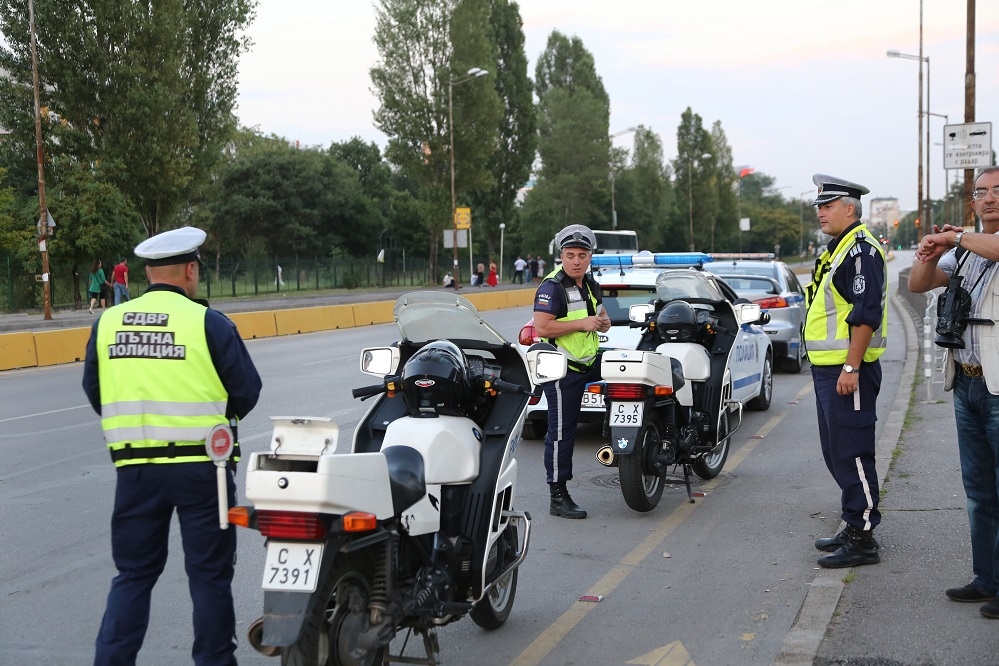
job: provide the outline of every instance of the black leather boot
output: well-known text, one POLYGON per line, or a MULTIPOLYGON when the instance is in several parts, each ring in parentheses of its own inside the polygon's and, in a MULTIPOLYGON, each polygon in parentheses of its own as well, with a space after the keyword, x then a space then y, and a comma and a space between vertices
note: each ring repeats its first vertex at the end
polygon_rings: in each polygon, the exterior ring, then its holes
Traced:
POLYGON ((826 568, 845 568, 878 563, 880 559, 879 552, 879 545, 873 537, 873 530, 864 531, 848 525, 844 531, 846 542, 831 554, 821 557, 816 561, 820 566, 826 568))
MULTIPOLYGON (((830 538, 820 538, 815 541, 815 549, 826 552, 834 552, 846 543, 846 528, 830 538)), ((875 548, 879 548, 878 542, 874 539, 874 544, 875 548)))
POLYGON ((571 519, 585 519, 587 516, 587 512, 579 507, 572 499, 564 483, 549 483, 551 497, 550 510, 550 514, 556 516, 571 519))

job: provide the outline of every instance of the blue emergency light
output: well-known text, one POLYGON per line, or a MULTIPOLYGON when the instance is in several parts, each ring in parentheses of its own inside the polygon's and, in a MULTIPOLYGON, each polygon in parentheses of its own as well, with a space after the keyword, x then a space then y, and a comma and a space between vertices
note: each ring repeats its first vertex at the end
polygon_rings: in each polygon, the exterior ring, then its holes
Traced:
POLYGON ((591 267, 601 268, 612 267, 647 267, 696 266, 713 261, 713 257, 709 254, 696 252, 676 253, 658 253, 654 254, 646 251, 635 254, 598 254, 591 257, 591 267))

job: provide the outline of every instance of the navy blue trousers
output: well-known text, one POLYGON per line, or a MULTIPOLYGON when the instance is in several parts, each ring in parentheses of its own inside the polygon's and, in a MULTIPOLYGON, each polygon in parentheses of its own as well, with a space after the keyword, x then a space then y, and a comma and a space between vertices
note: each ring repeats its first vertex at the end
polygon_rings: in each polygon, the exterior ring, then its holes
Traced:
POLYGON ((548 483, 563 482, 572 479, 572 456, 582 397, 586 384, 600 380, 599 360, 586 372, 568 371, 565 377, 557 382, 550 382, 543 385, 548 407, 548 429, 545 440, 544 461, 548 483))
MULTIPOLYGON (((113 579, 96 644, 95 666, 122 666, 134 664, 148 627, 152 590, 167 561, 170 524, 175 509, 179 519, 186 569, 193 606, 194 639, 191 656, 197 666, 235 666, 235 616, 231 588, 236 550, 236 527, 221 531, 219 524, 216 466, 209 462, 197 463, 127 465, 118 469, 112 525, 112 554, 118 573, 113 579)), ((231 467, 227 473, 229 507, 235 503, 235 471, 231 467)))
POLYGON ((826 465, 841 490, 842 520, 860 530, 873 530, 880 522, 881 515, 878 510, 879 496, 879 482, 875 467, 875 446, 876 402, 880 389, 882 373, 879 361, 861 363, 858 391, 851 395, 839 396, 835 388, 843 366, 812 366, 821 448, 826 465))

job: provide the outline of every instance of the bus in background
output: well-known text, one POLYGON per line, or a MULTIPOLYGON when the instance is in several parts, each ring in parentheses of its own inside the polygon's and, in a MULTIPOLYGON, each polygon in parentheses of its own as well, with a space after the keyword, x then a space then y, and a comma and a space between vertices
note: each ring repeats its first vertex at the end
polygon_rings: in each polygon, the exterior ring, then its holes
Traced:
MULTIPOLYGON (((630 230, 618 231, 592 230, 596 240, 596 247, 593 254, 626 254, 630 255, 639 252, 637 233, 630 230)), ((549 253, 553 258, 555 266, 560 264, 560 255, 554 248, 554 239, 549 245, 549 253)))

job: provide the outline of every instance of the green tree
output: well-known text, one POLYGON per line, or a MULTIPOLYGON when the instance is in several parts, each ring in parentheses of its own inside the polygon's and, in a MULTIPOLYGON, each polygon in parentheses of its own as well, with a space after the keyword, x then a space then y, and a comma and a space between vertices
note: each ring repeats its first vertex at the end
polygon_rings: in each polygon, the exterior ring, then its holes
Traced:
POLYGON ((711 252, 724 248, 734 252, 738 247, 738 237, 739 231, 738 222, 739 212, 738 187, 739 175, 734 171, 732 151, 720 121, 714 121, 711 130, 711 140, 714 160, 718 207, 717 211, 711 222, 711 235, 708 247, 711 252))
POLYGON ((641 248, 657 250, 664 246, 666 222, 672 195, 669 179, 669 171, 665 163, 661 138, 652 130, 640 125, 635 133, 633 151, 630 166, 617 170, 615 177, 617 221, 617 228, 637 231, 641 248))
POLYGON ((714 149, 710 134, 703 126, 702 118, 688 107, 681 116, 681 122, 677 131, 677 158, 673 161, 674 171, 677 175, 675 203, 669 226, 667 238, 673 239, 670 250, 706 250, 710 244, 710 231, 718 210, 718 195, 714 149))
MULTIPOLYGON (((117 189, 130 199, 147 234, 153 235, 177 220, 217 163, 235 125, 236 72, 238 57, 249 45, 243 33, 253 19, 256 0, 160 0, 154 3, 123 3, 112 0, 82 0, 78 2, 37 2, 35 7, 42 103, 57 123, 51 123, 45 150, 52 168, 46 174, 54 183, 72 162, 99 163, 107 167, 117 189)), ((13 131, 23 160, 35 158, 27 0, 0 0, 0 29, 8 43, 0 48, 0 66, 12 76, 0 82, 0 123, 13 131)))

